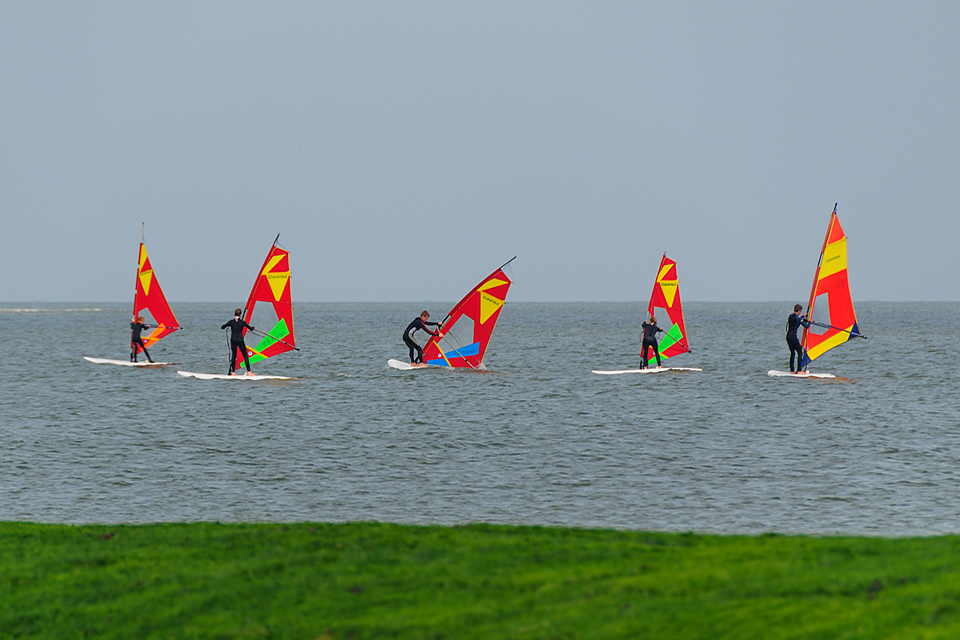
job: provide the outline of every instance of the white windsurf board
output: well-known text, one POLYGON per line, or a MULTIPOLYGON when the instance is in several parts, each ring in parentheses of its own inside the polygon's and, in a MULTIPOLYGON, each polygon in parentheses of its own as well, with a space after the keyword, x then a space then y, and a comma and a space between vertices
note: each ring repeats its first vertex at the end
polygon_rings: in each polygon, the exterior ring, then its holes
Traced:
POLYGON ((426 368, 426 365, 413 365, 410 363, 405 362, 394 359, 389 359, 387 362, 388 366, 392 368, 405 371, 426 368))
POLYGON ((641 369, 607 370, 592 370, 593 373, 601 375, 614 375, 632 373, 651 374, 672 371, 699 372, 703 370, 700 368, 678 367, 651 367, 653 368, 641 369))
POLYGON ((478 368, 466 367, 453 367, 441 365, 429 364, 412 365, 412 364, 394 359, 389 359, 387 363, 389 367, 399 370, 406 371, 424 369, 439 370, 455 372, 495 373, 499 373, 487 369, 482 362, 478 368))
POLYGON ((770 370, 766 374, 771 377, 785 377, 802 379, 809 378, 827 379, 836 378, 835 374, 816 372, 808 372, 792 373, 788 371, 770 370))
POLYGON ((202 373, 182 371, 177 371, 178 375, 185 377, 191 377, 203 380, 242 380, 251 381, 274 380, 294 380, 295 378, 283 376, 254 374, 252 375, 241 374, 233 375, 222 374, 202 373))
POLYGON ((84 356, 84 359, 89 362, 97 364, 110 364, 122 366, 145 368, 150 368, 161 367, 179 364, 174 362, 167 362, 153 361, 155 362, 143 361, 133 362, 126 360, 103 358, 84 356))

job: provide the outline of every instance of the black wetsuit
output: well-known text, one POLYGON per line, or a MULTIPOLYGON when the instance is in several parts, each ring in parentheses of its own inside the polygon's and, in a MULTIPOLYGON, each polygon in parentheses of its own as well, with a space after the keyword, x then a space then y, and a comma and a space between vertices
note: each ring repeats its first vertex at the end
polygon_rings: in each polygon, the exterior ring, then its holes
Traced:
POLYGON ((642 322, 643 333, 642 344, 642 359, 641 368, 647 368, 648 362, 648 348, 652 346, 657 362, 658 369, 661 365, 661 362, 656 334, 664 331, 654 323, 642 322))
POLYGON ((136 362, 137 360, 138 346, 142 349, 149 362, 153 362, 146 348, 141 336, 142 330, 150 328, 150 326, 139 322, 132 322, 130 326, 132 331, 131 336, 131 362, 136 362))
POLYGON ((792 313, 788 318, 786 326, 786 339, 790 352, 790 371, 795 372, 794 363, 796 357, 796 371, 800 371, 802 367, 803 355, 803 350, 800 341, 797 336, 797 331, 800 326, 806 327, 810 327, 810 322, 796 313, 792 313))
POLYGON ((231 330, 231 352, 230 367, 228 373, 232 374, 236 370, 237 351, 243 354, 245 368, 250 372, 249 358, 245 344, 242 330, 243 326, 252 331, 254 327, 246 323, 243 319, 235 317, 221 326, 221 329, 226 329, 228 326, 231 330))
POLYGON ((438 322, 424 321, 421 317, 417 317, 408 325, 403 334, 403 340, 409 348, 411 364, 422 363, 422 349, 418 343, 413 339, 413 333, 421 329, 433 336, 437 336, 440 332, 431 331, 426 325, 440 326, 438 322))

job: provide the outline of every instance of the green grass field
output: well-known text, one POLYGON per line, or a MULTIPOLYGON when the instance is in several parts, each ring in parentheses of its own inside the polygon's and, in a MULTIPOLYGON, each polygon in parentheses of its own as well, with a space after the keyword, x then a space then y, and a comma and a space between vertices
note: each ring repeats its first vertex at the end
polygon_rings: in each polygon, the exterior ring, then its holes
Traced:
POLYGON ((881 539, 844 537, 720 536, 505 526, 422 527, 381 524, 166 524, 142 526, 67 526, 0 522, 0 638, 333 638, 632 638, 763 639, 960 638, 960 537, 881 539))

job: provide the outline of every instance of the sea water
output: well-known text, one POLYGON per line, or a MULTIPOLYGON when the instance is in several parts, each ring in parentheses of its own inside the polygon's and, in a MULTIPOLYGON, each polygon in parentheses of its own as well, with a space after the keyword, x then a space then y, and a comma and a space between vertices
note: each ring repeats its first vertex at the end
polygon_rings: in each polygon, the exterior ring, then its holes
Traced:
POLYGON ((299 377, 298 382, 203 381, 178 377, 176 370, 226 373, 228 350, 221 324, 232 316, 233 304, 173 304, 184 329, 151 348, 153 358, 183 363, 163 370, 88 364, 82 356, 127 358, 130 304, 0 303, 0 520, 72 523, 139 523, 169 521, 378 521, 451 524, 479 522, 724 533, 766 532, 902 536, 960 532, 960 397, 954 366, 960 354, 960 303, 857 303, 861 331, 867 336, 828 352, 809 368, 842 376, 836 381, 769 378, 765 371, 789 365, 783 328, 792 303, 692 303, 685 303, 692 352, 670 360, 671 365, 703 368, 703 373, 597 376, 590 370, 635 367, 639 362, 640 303, 507 303, 485 359, 489 374, 435 369, 401 372, 386 367, 387 358, 407 359, 401 331, 424 307, 440 318, 451 303, 306 303, 295 305, 298 352, 255 365, 255 372, 299 377))

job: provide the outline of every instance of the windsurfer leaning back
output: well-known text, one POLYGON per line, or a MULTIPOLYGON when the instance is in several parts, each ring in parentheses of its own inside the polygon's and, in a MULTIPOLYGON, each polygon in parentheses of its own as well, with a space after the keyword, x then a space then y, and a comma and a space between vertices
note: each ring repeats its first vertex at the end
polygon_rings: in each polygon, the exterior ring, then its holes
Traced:
POLYGON ((797 331, 801 325, 805 328, 810 327, 810 323, 805 316, 800 314, 803 308, 801 304, 795 304, 793 313, 788 317, 786 327, 786 339, 790 352, 790 373, 800 373, 802 369, 802 364, 803 352, 801 343, 797 335, 797 331), (794 367, 794 360, 796 357, 796 370, 794 367))
POLYGON ((134 315, 131 324, 131 351, 130 358, 131 362, 137 362, 138 347, 142 350, 149 363, 153 363, 141 336, 142 330, 150 328, 150 326, 145 324, 143 316, 138 316, 134 315))
POLYGON ((237 355, 238 350, 243 354, 244 364, 247 371, 247 375, 253 375, 250 366, 249 359, 243 336, 243 328, 245 327, 249 330, 254 330, 254 327, 250 325, 241 318, 241 309, 235 309, 234 318, 223 324, 220 329, 225 329, 229 327, 231 329, 230 344, 231 353, 230 364, 228 375, 235 375, 237 355))
POLYGON ((403 332, 403 341, 409 348, 410 359, 412 366, 425 366, 422 362, 422 349, 413 337, 414 332, 422 329, 427 333, 433 336, 442 337, 443 334, 439 331, 432 331, 426 326, 429 325, 440 327, 440 323, 436 322, 431 322, 428 320, 430 316, 427 310, 423 310, 420 315, 411 322, 403 332))

